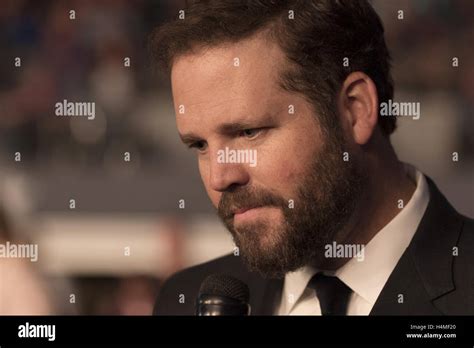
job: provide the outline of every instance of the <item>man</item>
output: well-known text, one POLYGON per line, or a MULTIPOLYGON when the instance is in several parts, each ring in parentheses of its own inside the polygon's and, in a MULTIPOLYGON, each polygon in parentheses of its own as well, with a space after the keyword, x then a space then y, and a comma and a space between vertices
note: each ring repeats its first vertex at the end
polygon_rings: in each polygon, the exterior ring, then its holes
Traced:
POLYGON ((247 1, 212 0, 195 2, 176 19, 154 32, 152 43, 157 59, 170 71, 178 130, 184 143, 197 151, 200 173, 207 192, 221 219, 232 235, 239 252, 183 271, 171 277, 161 289, 154 311, 157 315, 192 314, 201 282, 210 274, 221 273, 232 275, 249 285, 252 315, 278 314, 355 315, 401 314, 425 315, 448 314, 474 314, 474 240, 473 221, 457 213, 438 190, 433 182, 412 166, 399 162, 390 142, 390 135, 396 128, 395 116, 380 116, 380 105, 393 99, 393 85, 390 73, 390 58, 379 17, 365 0, 299 0, 247 1))

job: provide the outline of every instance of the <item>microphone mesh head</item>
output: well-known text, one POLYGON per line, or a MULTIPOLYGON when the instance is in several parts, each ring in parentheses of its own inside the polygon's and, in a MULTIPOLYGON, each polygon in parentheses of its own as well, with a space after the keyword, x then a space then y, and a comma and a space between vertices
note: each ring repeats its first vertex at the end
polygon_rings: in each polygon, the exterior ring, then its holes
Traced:
POLYGON ((228 275, 222 274, 215 274, 207 277, 202 283, 200 288, 199 295, 215 295, 228 297, 248 304, 249 298, 249 288, 245 283, 238 279, 228 275))

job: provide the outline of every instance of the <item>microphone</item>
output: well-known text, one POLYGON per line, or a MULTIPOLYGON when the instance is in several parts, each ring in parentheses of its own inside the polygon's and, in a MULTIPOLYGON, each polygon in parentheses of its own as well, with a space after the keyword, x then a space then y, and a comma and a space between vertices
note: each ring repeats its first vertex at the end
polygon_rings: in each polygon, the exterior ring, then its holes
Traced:
POLYGON ((196 304, 196 316, 246 316, 250 315, 251 308, 249 304, 249 288, 244 282, 231 276, 223 274, 215 274, 209 276, 202 282, 196 304))

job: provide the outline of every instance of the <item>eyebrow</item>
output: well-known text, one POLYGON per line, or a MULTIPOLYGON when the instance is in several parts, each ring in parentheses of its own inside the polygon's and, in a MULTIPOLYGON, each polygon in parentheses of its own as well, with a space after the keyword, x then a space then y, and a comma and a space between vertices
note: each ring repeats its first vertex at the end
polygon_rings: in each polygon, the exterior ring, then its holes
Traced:
MULTIPOLYGON (((256 127, 247 122, 233 122, 231 123, 226 123, 221 125, 217 128, 217 132, 224 135, 229 135, 234 134, 249 128, 256 127)), ((180 137, 183 143, 188 144, 198 141, 203 140, 199 136, 194 133, 190 132, 182 135, 180 133, 180 137)))
POLYGON ((201 138, 193 133, 187 133, 183 135, 179 134, 180 137, 182 142, 185 144, 190 144, 199 141, 203 140, 201 138))
MULTIPOLYGON (((217 133, 224 135, 232 135, 244 130, 249 129, 256 128, 255 122, 243 121, 237 122, 231 122, 222 124, 217 127, 217 133)), ((194 142, 202 141, 203 139, 196 134, 192 132, 186 133, 182 135, 180 134, 181 141, 185 144, 190 144, 194 142)), ((269 120, 273 117, 266 115, 258 120, 260 122, 269 120)))
POLYGON ((246 129, 253 128, 255 127, 255 123, 247 122, 243 121, 245 122, 237 122, 225 123, 221 125, 216 129, 218 133, 227 135, 230 134, 234 134, 240 131, 242 131, 246 129))

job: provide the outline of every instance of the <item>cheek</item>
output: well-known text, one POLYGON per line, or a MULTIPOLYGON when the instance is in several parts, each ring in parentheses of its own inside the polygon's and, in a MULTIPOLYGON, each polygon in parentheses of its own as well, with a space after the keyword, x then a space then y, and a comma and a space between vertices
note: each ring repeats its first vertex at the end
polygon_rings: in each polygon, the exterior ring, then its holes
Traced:
POLYGON ((278 177, 283 183, 290 184, 301 178, 302 172, 301 168, 296 167, 292 167, 288 165, 284 165, 286 166, 283 166, 276 172, 278 177))
MULTIPOLYGON (((291 136, 285 136, 269 145, 266 150, 259 159, 258 176, 263 186, 271 188, 285 195, 290 195, 294 194, 297 187, 305 179, 318 151, 322 145, 316 136, 310 132, 305 133, 299 128, 297 132, 292 132, 291 136)), ((310 129, 308 125, 305 129, 310 129)))
POLYGON ((301 181, 305 172, 300 161, 294 157, 284 161, 277 164, 272 176, 278 183, 274 185, 279 186, 285 191, 289 192, 293 192, 295 185, 301 181))
POLYGON ((308 159, 307 159, 305 154, 295 152, 287 147, 287 151, 274 152, 266 158, 263 155, 261 161, 254 174, 255 181, 259 181, 263 187, 270 188, 284 195, 290 195, 294 193, 295 185, 301 182, 307 172, 308 159))

